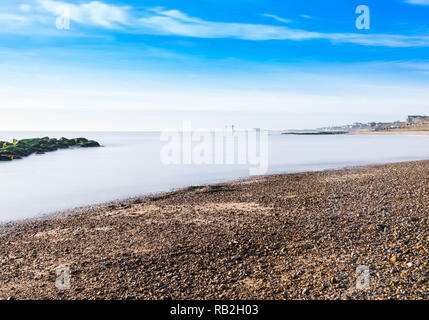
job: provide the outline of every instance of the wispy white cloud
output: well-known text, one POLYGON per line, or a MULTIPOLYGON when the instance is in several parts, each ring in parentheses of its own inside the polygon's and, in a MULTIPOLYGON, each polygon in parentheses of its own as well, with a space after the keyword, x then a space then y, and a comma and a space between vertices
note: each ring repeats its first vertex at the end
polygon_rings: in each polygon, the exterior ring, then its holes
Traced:
POLYGON ((247 40, 279 40, 283 39, 302 40, 317 37, 317 33, 302 31, 302 32, 284 27, 268 25, 256 24, 218 22, 208 21, 198 18, 191 17, 177 10, 165 10, 162 8, 154 8, 154 14, 139 19, 137 27, 141 32, 145 32, 158 34, 182 36, 202 38, 233 38, 247 40))
POLYGON ((286 27, 269 25, 219 22, 213 22, 191 17, 177 10, 165 10, 162 8, 156 8, 153 15, 139 19, 141 30, 158 34, 205 38, 234 38, 246 40, 291 40, 298 41, 320 39, 330 40, 334 42, 351 43, 369 46, 410 47, 429 46, 429 36, 408 36, 402 35, 380 34, 346 33, 330 33, 314 32, 286 27))
POLYGON ((20 24, 21 23, 25 23, 29 21, 30 19, 29 20, 26 16, 14 14, 0 14, 0 21, 6 24, 11 23, 16 23, 20 24))
POLYGON ((409 61, 405 62, 397 62, 396 65, 403 68, 410 69, 417 71, 422 72, 426 74, 429 73, 429 61, 409 61))
POLYGON ((272 14, 262 14, 262 16, 268 17, 278 21, 280 22, 287 23, 291 23, 292 21, 292 20, 279 17, 279 16, 272 14))
MULTIPOLYGON (((17 28, 24 28, 24 24, 35 23, 44 24, 51 23, 50 28, 55 29, 52 18, 58 15, 57 9, 65 6, 69 8, 71 21, 79 25, 111 29, 118 29, 123 32, 139 34, 145 34, 202 38, 229 38, 258 41, 269 40, 289 40, 294 41, 317 40, 326 40, 336 43, 350 43, 367 46, 406 47, 424 47, 429 46, 429 35, 417 35, 413 36, 392 34, 351 33, 333 33, 315 32, 276 25, 210 21, 188 15, 178 10, 167 10, 161 7, 154 8, 138 11, 130 6, 119 6, 111 5, 98 1, 94 1, 78 4, 74 4, 62 1, 50 0, 33 0, 33 4, 37 4, 36 8, 25 14, 4 14, 3 24, 17 28)), ((287 20, 272 14, 266 15, 279 21, 287 20)), ((14 28, 5 28, 3 32, 9 32, 14 28)), ((34 32, 34 28, 30 28, 30 32, 34 32)))
POLYGON ((375 46, 398 47, 429 47, 429 36, 412 36, 402 35, 380 34, 372 34, 368 35, 362 34, 327 34, 325 38, 334 41, 351 43, 369 46, 375 46))
POLYGON ((303 14, 301 14, 300 17, 306 19, 313 19, 313 17, 309 15, 303 14))
POLYGON ((30 5, 26 4, 22 4, 19 6, 19 10, 23 11, 24 12, 30 12, 32 9, 30 5))
POLYGON ((418 5, 429 5, 429 0, 405 0, 406 4, 407 3, 418 5))
POLYGON ((24 15, 12 13, 0 13, 0 32, 4 32, 16 30, 30 27, 32 23, 32 19, 24 15))

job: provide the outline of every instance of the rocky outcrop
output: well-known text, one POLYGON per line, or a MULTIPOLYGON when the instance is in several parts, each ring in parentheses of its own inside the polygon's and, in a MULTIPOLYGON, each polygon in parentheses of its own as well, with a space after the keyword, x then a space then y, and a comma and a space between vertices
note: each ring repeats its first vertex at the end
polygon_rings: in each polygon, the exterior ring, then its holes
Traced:
POLYGON ((15 138, 12 143, 5 141, 0 141, 0 161, 9 161, 22 158, 34 154, 41 154, 48 152, 55 151, 59 149, 65 149, 71 147, 100 147, 100 145, 97 141, 89 140, 85 138, 80 138, 68 139, 63 137, 59 139, 46 137, 42 138, 38 138, 17 140, 15 138))

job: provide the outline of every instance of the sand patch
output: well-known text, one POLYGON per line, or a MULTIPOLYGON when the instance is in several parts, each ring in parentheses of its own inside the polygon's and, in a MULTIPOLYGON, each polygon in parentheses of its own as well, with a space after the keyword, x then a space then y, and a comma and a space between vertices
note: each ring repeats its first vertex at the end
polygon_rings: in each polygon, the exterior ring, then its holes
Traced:
POLYGON ((117 209, 113 209, 107 212, 100 214, 104 217, 109 216, 115 216, 130 217, 141 216, 145 214, 148 214, 153 213, 157 211, 162 210, 160 206, 152 205, 146 205, 142 206, 134 206, 128 209, 123 209, 119 208, 117 209))
POLYGON ((97 231, 106 232, 113 230, 112 229, 114 228, 108 227, 98 227, 94 229, 97 231))
POLYGON ((63 237, 66 235, 70 235, 71 231, 70 232, 70 228, 63 228, 65 229, 60 228, 56 228, 56 229, 46 231, 42 231, 35 234, 34 237, 39 238, 62 237, 63 237))
POLYGON ((249 289, 253 290, 257 290, 261 288, 263 284, 263 283, 260 279, 248 278, 244 278, 246 279, 242 280, 243 285, 249 289))
POLYGON ((195 208, 199 210, 206 211, 215 210, 238 211, 254 212, 257 211, 267 211, 272 210, 272 208, 263 206, 255 202, 227 202, 225 203, 207 203, 203 205, 205 206, 196 206, 195 208))
POLYGON ((297 194, 289 193, 290 194, 286 194, 278 197, 280 199, 293 199, 298 197, 298 195, 297 194))
POLYGON ((244 185, 249 185, 258 183, 263 180, 261 179, 252 179, 248 180, 242 181, 231 183, 231 185, 237 185, 235 186, 244 185))
POLYGON ((376 176, 376 174, 364 173, 351 173, 349 174, 344 174, 336 176, 330 176, 325 178, 324 180, 328 182, 342 182, 352 180, 362 179, 376 176))
POLYGON ((429 135, 429 129, 426 125, 425 129, 405 129, 387 130, 379 131, 359 130, 350 132, 347 134, 356 135, 429 135))
MULTIPOLYGON (((215 222, 219 224, 219 218, 225 214, 240 212, 246 214, 266 214, 274 208, 266 207, 255 202, 229 202, 221 203, 209 202, 201 205, 175 205, 165 206, 148 205, 137 211, 135 208, 127 209, 120 209, 108 215, 122 218, 131 217, 139 217, 141 222, 147 225, 153 224, 156 225, 177 222, 186 225, 193 224, 199 226, 211 224, 215 222)), ((228 223, 232 223, 228 219, 228 223)))

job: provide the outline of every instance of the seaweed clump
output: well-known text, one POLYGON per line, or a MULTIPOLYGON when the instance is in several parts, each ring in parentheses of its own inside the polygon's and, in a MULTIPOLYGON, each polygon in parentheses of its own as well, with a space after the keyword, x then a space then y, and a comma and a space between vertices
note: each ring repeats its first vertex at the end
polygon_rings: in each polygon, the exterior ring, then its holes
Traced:
POLYGON ((85 148, 94 147, 100 147, 100 145, 97 141, 80 138, 68 139, 63 137, 59 139, 45 137, 43 138, 35 138, 18 140, 14 139, 12 143, 5 141, 0 141, 0 161, 9 161, 22 158, 34 154, 41 154, 71 147, 81 147, 85 148))

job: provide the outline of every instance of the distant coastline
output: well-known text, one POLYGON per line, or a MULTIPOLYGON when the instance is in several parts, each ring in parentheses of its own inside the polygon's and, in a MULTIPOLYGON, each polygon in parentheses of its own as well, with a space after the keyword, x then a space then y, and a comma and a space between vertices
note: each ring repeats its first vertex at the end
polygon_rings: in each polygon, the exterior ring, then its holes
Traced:
POLYGON ((285 132, 281 134, 288 135, 335 135, 346 134, 349 132, 345 131, 321 131, 317 132, 285 132))
POLYGON ((381 131, 377 131, 365 129, 356 130, 348 132, 347 134, 356 135, 429 135, 429 128, 425 129, 403 128, 399 128, 397 129, 389 129, 381 131))
POLYGON ((407 117, 406 121, 384 122, 356 123, 349 125, 329 127, 320 128, 309 130, 291 130, 283 132, 282 134, 297 135, 336 135, 345 134, 360 135, 358 134, 367 135, 372 135, 376 134, 387 135, 429 135, 429 116, 423 115, 413 115, 407 117))

